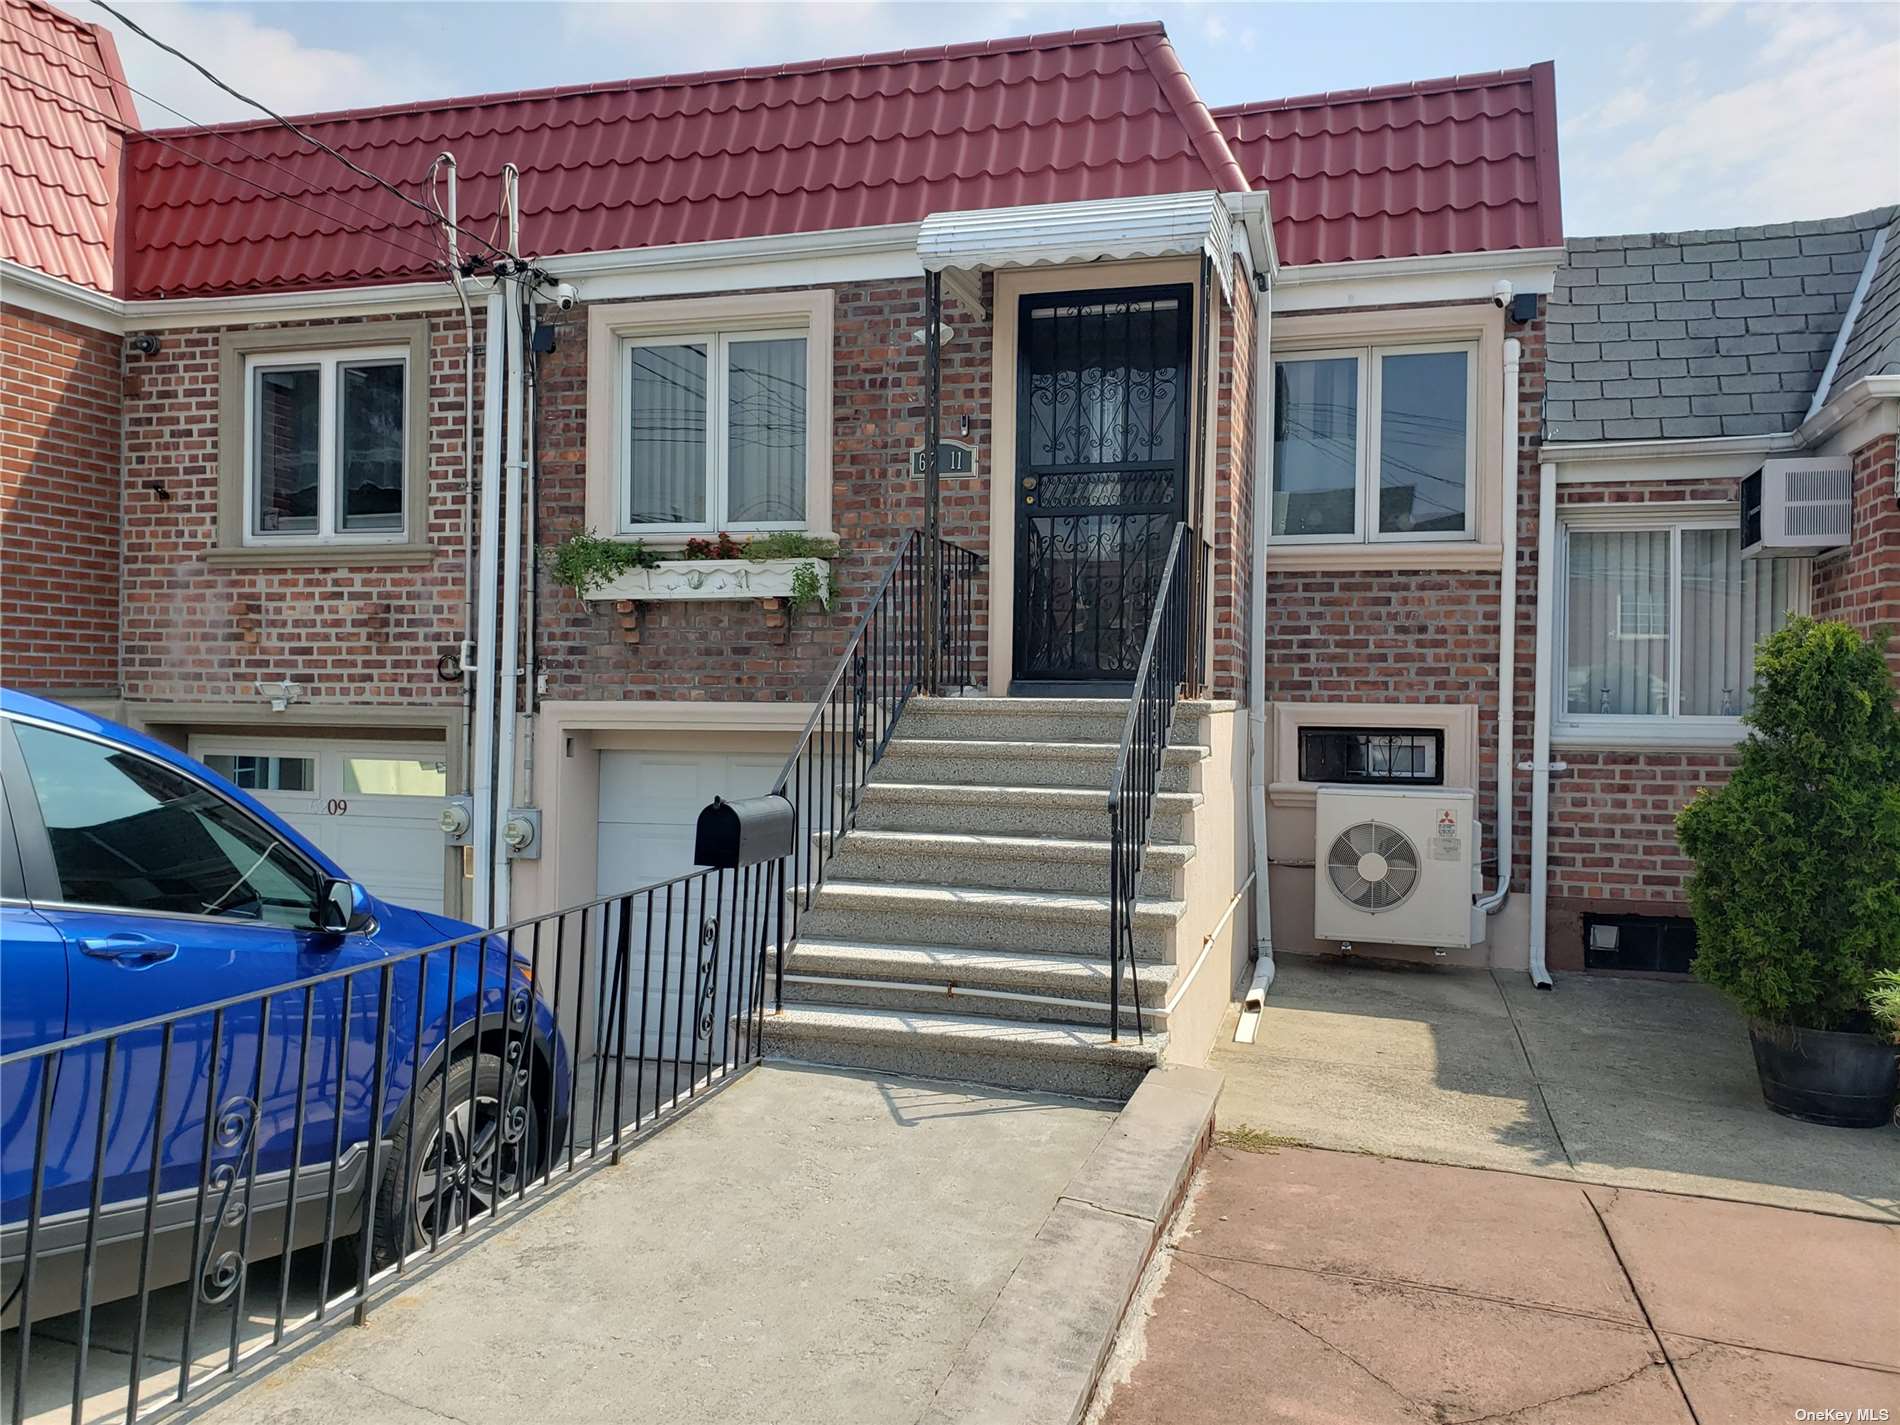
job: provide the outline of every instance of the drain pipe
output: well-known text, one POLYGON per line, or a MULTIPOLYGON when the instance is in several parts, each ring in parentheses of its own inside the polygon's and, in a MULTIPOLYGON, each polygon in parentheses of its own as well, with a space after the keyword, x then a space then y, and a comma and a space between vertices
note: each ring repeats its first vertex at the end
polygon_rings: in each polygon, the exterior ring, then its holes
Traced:
MULTIPOLYGON (((511 272, 505 282, 506 360, 506 451, 503 529, 503 597, 500 626, 499 697, 494 815, 498 821, 508 816, 514 805, 516 770, 520 671, 523 528, 525 342, 523 316, 525 287, 519 255, 518 172, 511 163, 503 168, 511 272)), ((497 835, 493 847, 494 925, 505 925, 510 919, 511 855, 505 839, 497 835)))
POLYGON ((1512 882, 1514 802, 1514 693, 1516 626, 1517 536, 1519 488, 1517 464, 1518 385, 1522 343, 1514 337, 1506 339, 1503 346, 1503 384, 1501 445, 1503 486, 1506 493, 1503 513, 1499 651, 1498 660, 1499 700, 1495 780, 1498 802, 1497 810, 1498 884, 1492 892, 1479 900, 1476 907, 1487 915, 1495 915, 1509 897, 1512 882))
MULTIPOLYGON (((1255 446, 1249 622, 1248 699, 1249 774, 1248 811, 1253 857, 1252 879, 1255 921, 1253 977, 1243 999, 1243 1011, 1256 1016, 1246 1029, 1257 1028, 1257 1017, 1275 975, 1267 834, 1266 727, 1265 669, 1266 563, 1272 514, 1269 502, 1272 461, 1275 379, 1271 356, 1271 284, 1260 295, 1255 332, 1254 375, 1258 423, 1253 437, 1255 446)), ((1243 1042, 1253 1042, 1251 1032, 1243 1042)))
POLYGON ((502 397, 505 307, 509 299, 506 282, 497 277, 491 288, 486 303, 482 469, 479 503, 479 555, 476 582, 477 610, 474 624, 475 656, 472 671, 475 680, 474 752, 472 762, 474 897, 471 918, 484 926, 494 924, 493 874, 497 824, 494 788, 496 713, 496 634, 499 551, 502 397))
POLYGON ((1540 464, 1538 515, 1538 549, 1532 761, 1527 765, 1532 774, 1530 885, 1531 891, 1529 973, 1535 987, 1549 990, 1554 986, 1547 965, 1548 830, 1550 773, 1563 767, 1550 761, 1550 735, 1554 648, 1554 608, 1556 577, 1555 463, 1546 461, 1540 464))

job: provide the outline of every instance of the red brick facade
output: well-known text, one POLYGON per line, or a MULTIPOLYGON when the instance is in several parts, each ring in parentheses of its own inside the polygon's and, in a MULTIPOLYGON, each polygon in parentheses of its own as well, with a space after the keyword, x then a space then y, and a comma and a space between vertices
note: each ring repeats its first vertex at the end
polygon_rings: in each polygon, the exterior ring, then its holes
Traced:
MULTIPOLYGON (((123 685, 127 703, 260 703, 259 682, 296 681, 302 688, 300 706, 363 704, 456 707, 461 685, 440 679, 436 662, 462 638, 464 573, 461 544, 463 333, 459 312, 430 314, 428 537, 434 557, 407 564, 350 564, 320 549, 295 565, 229 563, 205 557, 217 545, 220 429, 219 329, 162 331, 156 354, 129 359, 126 378, 123 614, 123 685)), ((377 322, 337 322, 338 345, 362 344, 377 322)))
POLYGON ((1853 455, 1853 505, 1851 545, 1845 555, 1822 562, 1816 569, 1813 605, 1815 616, 1842 619, 1869 635, 1884 627, 1894 635, 1887 645, 1887 658, 1900 688, 1900 488, 1896 487, 1896 436, 1889 434, 1862 445, 1853 455))
POLYGON ((4 559, 0 561, 0 626, 6 630, 0 675, 9 686, 61 696, 109 695, 119 681, 121 337, 11 306, 0 309, 0 515, 4 521, 4 559))

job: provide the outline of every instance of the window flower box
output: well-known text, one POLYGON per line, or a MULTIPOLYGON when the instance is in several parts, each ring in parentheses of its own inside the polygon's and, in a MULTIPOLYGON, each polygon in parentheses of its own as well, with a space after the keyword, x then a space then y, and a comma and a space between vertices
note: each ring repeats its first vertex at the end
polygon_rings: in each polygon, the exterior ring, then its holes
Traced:
POLYGON ((582 595, 590 601, 658 601, 794 599, 798 573, 808 566, 817 576, 819 604, 828 607, 831 584, 828 561, 812 557, 763 560, 662 560, 654 568, 626 570, 582 595))

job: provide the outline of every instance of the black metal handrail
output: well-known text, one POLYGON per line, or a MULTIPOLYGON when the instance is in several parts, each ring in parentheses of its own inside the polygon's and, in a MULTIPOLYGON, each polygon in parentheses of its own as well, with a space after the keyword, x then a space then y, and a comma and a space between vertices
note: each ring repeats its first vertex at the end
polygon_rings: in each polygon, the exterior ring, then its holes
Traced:
POLYGON ((391 954, 0 1054, 0 1322, 12 1337, 4 1414, 15 1424, 46 1412, 129 1421, 166 1413, 348 1314, 357 1324, 420 1263, 480 1226, 596 1164, 617 1163, 630 1142, 762 1057, 766 957, 787 871, 785 857, 731 870, 704 869, 486 932, 391 954), (102 1396, 95 1309, 116 1298, 136 1303, 126 1373, 102 1396), (70 1363, 31 1348, 51 1318, 70 1363), (251 1292, 257 1266, 273 1259, 278 1273, 251 1292), (159 1354, 178 1362, 155 1380, 149 1368, 159 1354))
POLYGON ((1160 580, 1128 707, 1107 800, 1110 829, 1110 1037, 1120 1039, 1123 959, 1132 983, 1134 1015, 1138 1039, 1146 1039, 1132 926, 1154 802, 1160 787, 1175 707, 1182 688, 1198 689, 1204 681, 1204 591, 1209 552, 1205 541, 1184 522, 1176 525, 1160 580))
POLYGON ((792 883, 781 912, 789 906, 790 919, 778 935, 776 998, 782 1005, 785 959, 796 940, 798 923, 822 883, 826 866, 840 839, 854 826, 861 793, 911 698, 924 690, 973 684, 976 674, 976 575, 984 560, 976 553, 939 537, 934 561, 940 583, 934 608, 929 597, 932 564, 930 536, 915 528, 904 536, 773 787, 795 805, 798 833, 792 860, 792 883))

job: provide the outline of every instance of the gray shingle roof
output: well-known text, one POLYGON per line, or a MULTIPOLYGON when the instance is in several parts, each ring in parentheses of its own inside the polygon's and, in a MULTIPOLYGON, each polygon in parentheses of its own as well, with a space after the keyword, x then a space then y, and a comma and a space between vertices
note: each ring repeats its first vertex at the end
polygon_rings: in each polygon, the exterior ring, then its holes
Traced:
POLYGON ((1886 229, 1886 238, 1867 291, 1850 330, 1830 390, 1830 399, 1864 376, 1900 371, 1900 211, 1886 229))
POLYGON ((1549 307, 1545 438, 1552 442, 1774 434, 1793 429, 1804 418, 1877 231, 1895 219, 1896 209, 1883 208, 1849 217, 1734 229, 1570 239, 1549 307))

